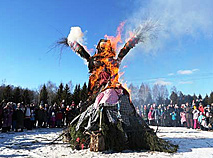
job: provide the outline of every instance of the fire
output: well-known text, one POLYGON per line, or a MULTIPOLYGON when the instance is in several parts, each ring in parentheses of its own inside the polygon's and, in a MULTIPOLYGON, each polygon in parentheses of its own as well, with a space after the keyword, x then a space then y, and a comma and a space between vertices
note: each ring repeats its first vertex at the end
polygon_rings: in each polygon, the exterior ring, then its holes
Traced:
POLYGON ((104 37, 109 40, 111 41, 112 48, 116 51, 117 49, 117 45, 118 43, 122 43, 121 37, 121 33, 124 26, 125 22, 121 22, 117 29, 117 36, 116 37, 112 36, 105 35, 104 37))
MULTIPOLYGON (((128 88, 126 82, 123 86, 119 81, 119 77, 123 75, 125 73, 123 72, 119 72, 119 62, 116 58, 117 53, 116 55, 117 46, 120 41, 120 43, 122 42, 121 37, 121 33, 122 29, 124 26, 125 22, 122 22, 117 29, 117 33, 116 37, 112 36, 105 35, 105 38, 107 38, 107 40, 100 40, 100 41, 97 47, 97 53, 91 58, 95 59, 94 63, 97 64, 92 71, 89 79, 90 81, 90 92, 94 94, 95 94, 101 90, 118 87, 122 86, 124 88, 130 93, 131 92, 128 88)), ((125 68, 126 66, 122 67, 125 68)))
POLYGON ((128 38, 125 39, 125 42, 128 42, 131 38, 135 36, 135 35, 131 30, 130 32, 129 30, 128 35, 129 33, 128 38))
POLYGON ((93 89, 97 86, 100 87, 101 85, 100 80, 102 80, 104 78, 108 80, 108 88, 116 87, 116 85, 120 84, 118 80, 119 80, 119 65, 116 59, 115 60, 116 55, 116 51, 118 42, 122 43, 121 36, 121 32, 125 22, 122 22, 117 29, 117 35, 116 37, 105 35, 106 36, 104 37, 108 39, 104 42, 100 42, 99 44, 99 48, 100 50, 93 56, 97 61, 95 62, 100 63, 101 63, 101 65, 93 70, 90 77, 90 89, 91 91, 95 91, 95 89, 93 89))

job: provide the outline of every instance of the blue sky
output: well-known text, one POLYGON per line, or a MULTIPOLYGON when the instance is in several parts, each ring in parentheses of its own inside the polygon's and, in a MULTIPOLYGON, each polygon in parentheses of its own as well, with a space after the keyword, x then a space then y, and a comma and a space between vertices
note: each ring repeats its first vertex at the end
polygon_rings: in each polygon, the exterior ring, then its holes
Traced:
POLYGON ((171 4, 169 0, 141 0, 116 0, 100 1, 94 0, 86 1, 52 0, 40 1, 42 0, 32 1, 23 0, 9 1, 0 0, 0 80, 2 83, 34 89, 50 80, 58 85, 61 82, 66 83, 71 80, 74 84, 87 82, 89 76, 87 67, 81 58, 71 51, 69 48, 64 50, 60 61, 60 48, 47 52, 60 37, 67 37, 72 26, 79 26, 85 31, 86 43, 87 48, 92 49, 105 34, 110 35, 116 35, 116 29, 122 21, 126 21, 124 32, 131 31, 145 19, 150 17, 159 20, 163 27, 158 39, 150 44, 141 44, 130 51, 123 61, 122 66, 128 66, 122 71, 126 71, 123 77, 126 82, 139 85, 142 82, 152 85, 157 83, 167 85, 168 89, 175 86, 185 94, 209 94, 213 89, 213 46, 212 17, 213 3, 209 0, 204 1, 198 0, 194 1, 190 0, 186 3, 193 2, 193 5, 185 4, 183 0, 175 0, 171 4), (149 49, 145 48, 149 45, 149 49))

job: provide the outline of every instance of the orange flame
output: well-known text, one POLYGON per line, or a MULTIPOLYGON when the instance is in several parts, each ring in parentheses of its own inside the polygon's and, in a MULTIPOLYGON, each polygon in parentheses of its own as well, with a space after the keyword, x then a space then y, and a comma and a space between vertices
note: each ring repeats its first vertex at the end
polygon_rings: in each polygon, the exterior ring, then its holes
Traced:
POLYGON ((112 36, 105 35, 104 37, 111 41, 112 48, 115 50, 117 49, 117 46, 118 42, 122 43, 121 37, 121 33, 124 26, 125 22, 121 22, 117 29, 117 36, 116 37, 112 36))
MULTIPOLYGON (((108 86, 107 88, 114 88, 122 84, 119 81, 119 76, 121 76, 125 73, 120 73, 119 70, 119 65, 116 59, 115 60, 116 54, 115 50, 116 52, 118 42, 122 42, 121 37, 121 32, 125 22, 122 22, 117 29, 117 35, 116 37, 105 35, 105 39, 106 37, 108 41, 103 44, 103 50, 97 53, 93 56, 96 60, 94 61, 97 63, 99 63, 99 65, 95 67, 92 72, 90 76, 90 90, 92 93, 96 93, 100 90, 99 88, 103 85, 100 85, 104 83, 109 85, 108 86)), ((131 91, 128 89, 127 84, 123 84, 125 85, 123 87, 129 92, 131 91)))

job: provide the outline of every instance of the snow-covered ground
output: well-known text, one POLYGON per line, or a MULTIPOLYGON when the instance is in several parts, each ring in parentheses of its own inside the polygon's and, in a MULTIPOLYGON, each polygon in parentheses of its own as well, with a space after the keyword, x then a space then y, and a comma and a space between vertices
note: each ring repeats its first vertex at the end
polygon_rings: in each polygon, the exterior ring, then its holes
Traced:
POLYGON ((95 158, 106 157, 115 157, 113 158, 122 157, 137 157, 166 158, 170 157, 181 158, 213 158, 213 132, 201 131, 196 130, 177 127, 159 127, 158 136, 179 145, 179 148, 177 153, 172 154, 160 152, 144 151, 139 152, 129 151, 125 151, 121 153, 101 152, 90 152, 89 149, 77 151, 78 150, 72 150, 69 146, 69 144, 65 144, 60 141, 57 142, 57 144, 50 144, 51 141, 58 137, 58 135, 62 133, 62 129, 35 129, 31 131, 20 132, 0 133, 0 157, 18 157, 22 158, 27 157, 36 157, 40 158, 47 157, 54 158, 58 157, 62 158, 67 157, 84 157, 88 158, 91 157, 95 158))

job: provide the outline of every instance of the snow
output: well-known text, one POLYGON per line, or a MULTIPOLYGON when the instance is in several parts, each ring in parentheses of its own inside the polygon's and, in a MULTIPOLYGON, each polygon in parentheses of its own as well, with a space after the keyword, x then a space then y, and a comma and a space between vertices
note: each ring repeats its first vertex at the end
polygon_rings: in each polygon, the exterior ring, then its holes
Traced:
MULTIPOLYGON (((166 158, 170 157, 179 158, 201 158, 199 157, 208 158, 213 158, 213 132, 207 131, 202 131, 190 129, 179 127, 159 127, 157 135, 162 138, 170 141, 175 144, 179 144, 179 148, 177 152, 173 154, 160 152, 146 151, 135 152, 126 150, 121 153, 113 153, 109 151, 103 152, 90 152, 89 149, 77 151, 78 150, 72 150, 68 144, 59 141, 55 144, 49 144, 62 133, 62 129, 51 128, 47 128, 35 129, 31 131, 18 132, 0 133, 0 157, 19 157, 23 158, 30 157, 36 158, 47 157, 56 158, 77 157, 95 158, 110 157, 114 158, 121 157, 135 157, 166 158)), ((156 131, 156 127, 151 127, 154 128, 156 131)))

